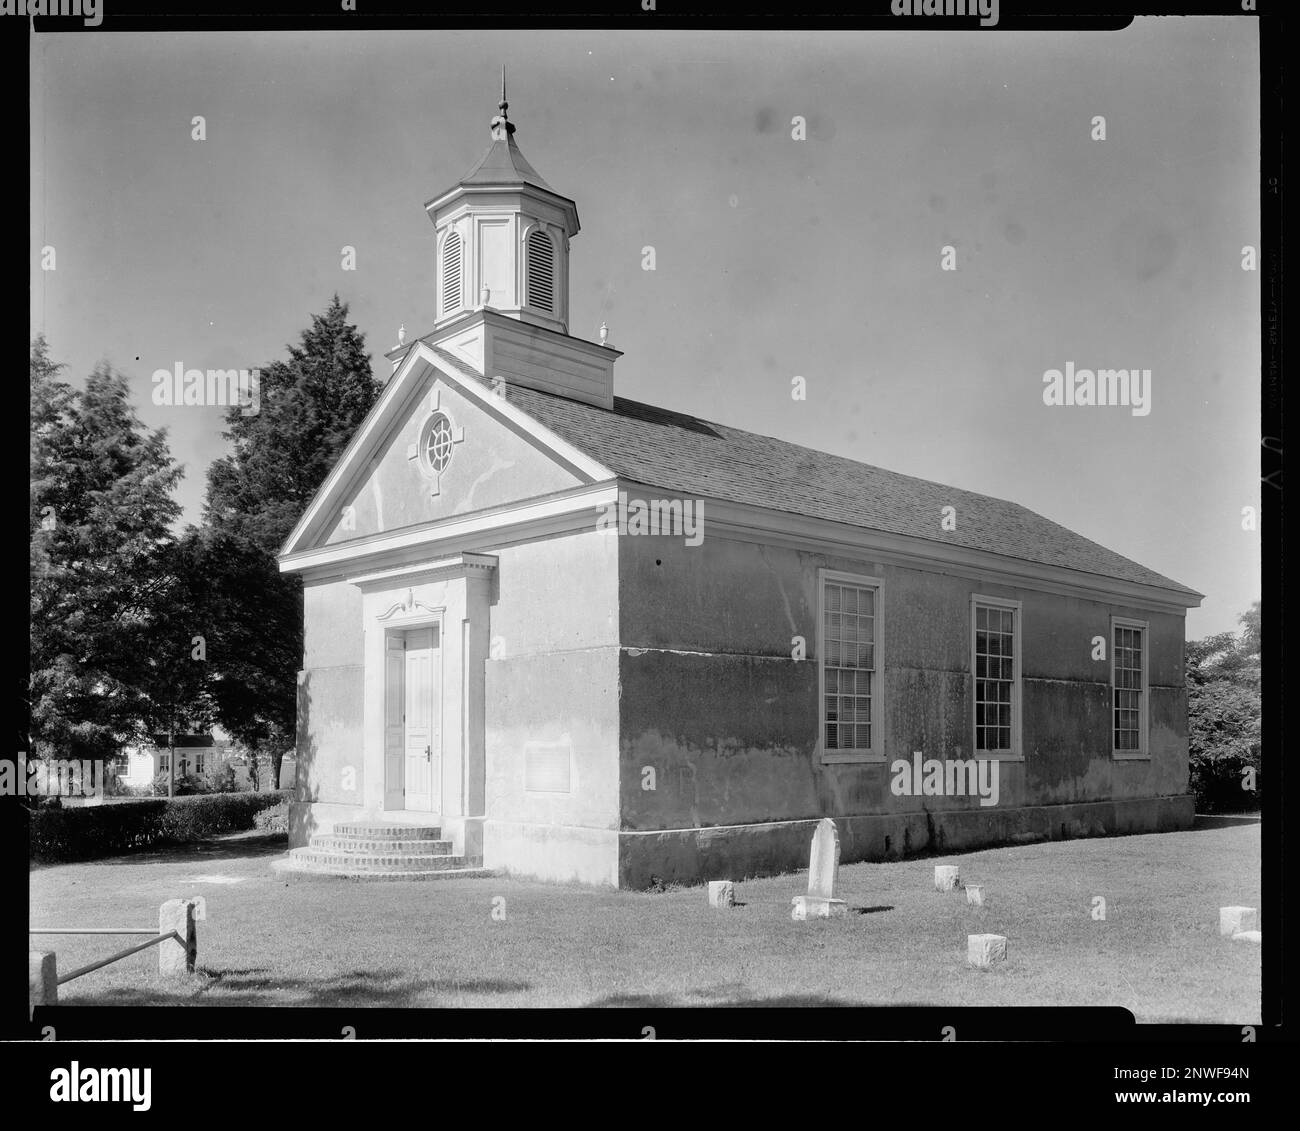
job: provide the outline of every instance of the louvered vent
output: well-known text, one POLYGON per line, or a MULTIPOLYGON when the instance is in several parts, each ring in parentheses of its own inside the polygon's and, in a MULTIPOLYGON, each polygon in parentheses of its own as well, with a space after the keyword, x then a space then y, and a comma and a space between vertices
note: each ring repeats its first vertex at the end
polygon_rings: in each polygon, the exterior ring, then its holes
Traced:
POLYGON ((444 314, 460 307, 462 299, 462 239, 454 233, 449 235, 444 246, 442 280, 442 306, 444 314))
POLYGON ((527 279, 529 304, 535 308, 550 313, 554 313, 554 251, 551 241, 543 231, 537 229, 528 238, 528 266, 527 279))

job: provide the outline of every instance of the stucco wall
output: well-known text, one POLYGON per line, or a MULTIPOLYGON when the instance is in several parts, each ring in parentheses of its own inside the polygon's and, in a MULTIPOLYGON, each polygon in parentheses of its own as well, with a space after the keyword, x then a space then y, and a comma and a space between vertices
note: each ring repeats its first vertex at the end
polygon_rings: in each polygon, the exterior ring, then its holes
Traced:
POLYGON ((610 884, 617 883, 618 762, 617 538, 590 532, 493 550, 499 561, 496 591, 491 609, 491 654, 485 666, 485 793, 484 864, 520 874, 550 879, 610 884), (554 765, 562 751, 568 765, 568 792, 528 790, 525 776, 530 744, 554 765))
POLYGON ((364 643, 361 591, 348 581, 323 582, 304 585, 304 659, 298 687, 297 745, 298 765, 296 796, 303 801, 361 805, 366 775, 362 756, 364 672, 363 665, 364 643))
POLYGON ((454 444, 450 461, 437 480, 438 495, 432 495, 434 480, 418 470, 417 461, 408 456, 409 447, 418 443, 424 421, 429 416, 434 381, 427 381, 410 403, 402 423, 384 442, 384 456, 366 474, 346 502, 354 511, 346 520, 342 512, 324 543, 335 544, 442 518, 486 509, 573 486, 579 481, 502 420, 495 418, 442 380, 437 382, 439 406, 455 427, 464 429, 464 441, 454 444))
POLYGON ((670 537, 620 538, 621 828, 640 831, 867 814, 979 809, 978 798, 893 795, 891 763, 920 749, 928 758, 973 757, 970 597, 974 593, 1022 601, 1021 647, 1023 762, 1000 762, 998 809, 1185 794, 1187 784, 1185 693, 1182 684, 1184 618, 862 560, 849 560, 708 535, 697 548, 670 537), (884 764, 823 765, 818 755, 817 583, 819 566, 881 578, 884 764), (1149 620, 1150 761, 1114 761, 1110 751, 1110 663, 1091 659, 1094 635, 1110 640, 1110 615, 1149 620), (794 636, 807 640, 807 661, 791 659, 794 636), (655 768, 656 789, 642 789, 645 767, 655 768))

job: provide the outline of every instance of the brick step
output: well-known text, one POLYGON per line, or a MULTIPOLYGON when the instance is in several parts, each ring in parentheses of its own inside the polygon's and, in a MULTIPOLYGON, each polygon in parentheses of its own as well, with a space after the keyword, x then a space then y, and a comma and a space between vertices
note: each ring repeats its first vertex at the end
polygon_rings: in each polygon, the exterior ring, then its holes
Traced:
POLYGON ((451 840, 419 839, 404 840, 364 838, 359 837, 315 834, 310 837, 310 847, 315 850, 361 854, 435 856, 451 855, 454 850, 451 840))
POLYGON ((465 857, 452 855, 411 855, 346 853, 322 850, 311 847, 290 849, 289 857, 294 863, 324 870, 339 870, 347 872, 380 872, 449 871, 467 866, 468 862, 465 857))
POLYGON ((336 825, 328 835, 344 837, 355 837, 367 840, 440 840, 442 832, 440 826, 425 826, 394 824, 370 824, 346 823, 336 825))
POLYGON ((304 864, 284 857, 272 864, 276 870, 291 873, 299 877, 309 877, 321 880, 339 880, 349 882, 409 882, 491 878, 497 874, 491 869, 476 866, 450 869, 380 872, 351 871, 342 866, 324 866, 304 864))

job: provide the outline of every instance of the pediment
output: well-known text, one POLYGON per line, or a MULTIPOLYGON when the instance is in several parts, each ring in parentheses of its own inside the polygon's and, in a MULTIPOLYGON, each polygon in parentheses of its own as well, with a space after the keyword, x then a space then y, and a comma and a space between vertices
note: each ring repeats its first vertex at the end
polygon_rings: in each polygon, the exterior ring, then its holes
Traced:
POLYGON ((458 371, 421 343, 408 354, 283 548, 282 556, 306 550, 366 541, 391 532, 419 528, 552 495, 610 478, 612 473, 493 392, 486 383, 458 371))

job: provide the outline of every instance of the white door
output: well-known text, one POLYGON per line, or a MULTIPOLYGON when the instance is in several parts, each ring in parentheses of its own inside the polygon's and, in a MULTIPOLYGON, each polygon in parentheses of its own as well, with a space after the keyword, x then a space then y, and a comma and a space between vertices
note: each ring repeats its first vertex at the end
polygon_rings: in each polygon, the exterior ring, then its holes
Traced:
POLYGON ((440 802, 439 787, 441 776, 441 744, 437 671, 439 666, 437 628, 427 628, 405 632, 404 699, 404 807, 409 810, 436 811, 440 802))
POLYGON ((404 770, 405 754, 404 707, 405 641, 403 634, 388 634, 386 638, 385 657, 385 723, 384 809, 404 809, 404 770))

